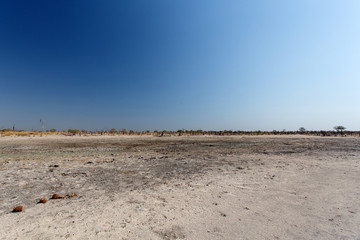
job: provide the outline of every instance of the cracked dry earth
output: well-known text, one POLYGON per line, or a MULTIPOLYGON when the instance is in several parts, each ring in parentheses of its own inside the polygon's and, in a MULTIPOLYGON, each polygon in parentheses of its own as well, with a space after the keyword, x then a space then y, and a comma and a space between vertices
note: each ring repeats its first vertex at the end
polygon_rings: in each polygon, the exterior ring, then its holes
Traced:
POLYGON ((235 136, 164 137, 142 136, 104 136, 90 137, 49 136, 45 137, 0 137, 0 239, 327 239, 360 239, 360 138, 333 138, 290 136, 283 137, 277 136, 249 137, 235 136), (66 199, 50 199, 54 193, 61 195, 78 193, 78 196, 66 199), (12 209, 19 205, 24 206, 24 212, 12 213, 12 209), (36 204, 42 198, 49 199, 45 204, 36 204))

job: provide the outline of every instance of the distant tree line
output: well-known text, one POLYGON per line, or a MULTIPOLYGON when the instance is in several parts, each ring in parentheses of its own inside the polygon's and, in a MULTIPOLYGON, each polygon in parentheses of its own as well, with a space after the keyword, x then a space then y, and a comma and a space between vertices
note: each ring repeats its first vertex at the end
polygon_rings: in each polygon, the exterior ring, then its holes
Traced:
POLYGON ((265 131, 257 130, 259 131, 235 131, 231 130, 213 131, 205 131, 200 129, 196 130, 190 130, 182 129, 175 131, 162 130, 162 131, 157 130, 151 131, 150 130, 144 131, 137 131, 131 130, 127 131, 125 128, 117 130, 115 127, 109 130, 103 130, 89 131, 74 129, 69 129, 68 133, 72 135, 79 135, 83 134, 94 135, 141 135, 166 136, 188 136, 211 135, 225 136, 238 135, 301 135, 326 136, 360 136, 360 131, 346 131, 346 128, 343 126, 335 126, 333 131, 326 130, 312 131, 307 130, 303 127, 300 127, 298 131, 286 131, 285 129, 281 130, 265 131))
MULTIPOLYGON (((265 131, 257 130, 259 131, 235 131, 231 130, 213 131, 205 131, 200 129, 196 130, 190 130, 182 129, 175 131, 161 130, 149 131, 151 130, 143 131, 139 131, 131 130, 127 131, 125 128, 117 130, 115 127, 109 130, 97 130, 93 131, 74 129, 63 130, 59 131, 55 129, 46 130, 45 134, 61 134, 73 136, 76 135, 82 136, 83 135, 135 135, 149 135, 161 137, 166 136, 191 136, 210 135, 221 136, 244 135, 258 136, 263 135, 299 135, 322 136, 360 136, 360 131, 347 131, 344 126, 335 126, 333 131, 327 130, 311 131, 307 130, 303 127, 301 127, 296 131, 286 131, 285 129, 281 130, 265 131)), ((15 130, 8 128, 6 129, 1 129, 0 133, 7 135, 25 135, 25 133, 32 134, 42 133, 42 131, 33 131, 15 130)))

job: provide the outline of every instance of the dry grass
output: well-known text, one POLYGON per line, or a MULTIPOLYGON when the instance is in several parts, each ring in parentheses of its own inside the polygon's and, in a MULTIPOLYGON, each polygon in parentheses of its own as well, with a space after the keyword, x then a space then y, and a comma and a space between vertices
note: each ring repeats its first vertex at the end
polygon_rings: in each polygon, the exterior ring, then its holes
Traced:
POLYGON ((40 136, 45 135, 43 136, 56 135, 60 135, 67 134, 67 132, 45 132, 27 131, 3 131, 5 132, 0 132, 0 136, 4 136, 2 137, 9 136, 29 136, 27 137, 36 136, 40 136))

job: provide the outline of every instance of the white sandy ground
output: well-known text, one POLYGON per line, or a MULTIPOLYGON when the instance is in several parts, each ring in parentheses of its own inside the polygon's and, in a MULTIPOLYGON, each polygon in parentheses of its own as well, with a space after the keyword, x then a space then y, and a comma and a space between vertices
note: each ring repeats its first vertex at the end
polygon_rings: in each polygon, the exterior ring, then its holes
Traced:
MULTIPOLYGON (((231 165, 212 165, 207 170, 189 175, 174 176, 155 184, 132 189, 119 186, 118 190, 112 186, 110 195, 107 185, 85 185, 76 189, 80 196, 62 200, 50 200, 45 204, 35 204, 39 197, 50 197, 54 189, 41 188, 30 196, 24 212, 18 213, 10 212, 15 203, 23 203, 1 198, 0 227, 0 239, 197 239, 343 239, 360 239, 360 138, 274 137, 182 137, 185 143, 189 140, 201 143, 220 142, 227 144, 227 141, 276 142, 274 149, 291 148, 286 145, 296 145, 296 150, 302 145, 320 146, 303 151, 285 151, 273 153, 271 149, 266 149, 267 153, 259 151, 242 153, 231 151, 226 155, 212 148, 206 149, 206 155, 194 155, 206 159, 220 157, 235 164, 231 165)), ((16 188, 19 196, 25 191, 33 191, 22 186, 32 181, 34 171, 41 169, 48 169, 50 164, 60 164, 59 171, 74 171, 90 159, 103 168, 112 168, 111 163, 96 161, 109 158, 106 151, 99 150, 103 156, 93 156, 75 152, 65 160, 44 153, 50 161, 45 163, 41 154, 32 156, 18 154, 19 149, 36 149, 39 143, 53 142, 82 141, 116 142, 159 141, 154 137, 66 137, 20 138, 2 137, 0 141, 0 160, 2 164, 0 170, 0 196, 10 191, 9 184, 16 188), (20 159, 25 156, 29 159, 20 159)), ((158 156, 154 161, 161 161, 159 153, 150 149, 137 149, 137 156, 130 156, 130 161, 135 161, 140 156, 158 156)), ((117 157, 120 166, 128 163, 120 153, 117 157)), ((69 193, 69 189, 65 186, 56 190, 61 194, 69 193)), ((179 137, 161 138, 165 142, 176 141, 179 137)), ((182 157, 195 158, 188 152, 184 152, 182 157)), ((75 176, 69 181, 81 181, 80 176, 75 176)), ((45 184, 52 183, 50 178, 45 180, 45 184)), ((88 173, 90 178, 92 173, 91 166, 88 173)), ((144 179, 157 176, 150 176, 145 175, 144 179)), ((111 148, 112 153, 117 149, 111 148)), ((169 167, 168 171, 175 171, 169 167)), ((196 148, 191 154, 197 152, 196 148)))

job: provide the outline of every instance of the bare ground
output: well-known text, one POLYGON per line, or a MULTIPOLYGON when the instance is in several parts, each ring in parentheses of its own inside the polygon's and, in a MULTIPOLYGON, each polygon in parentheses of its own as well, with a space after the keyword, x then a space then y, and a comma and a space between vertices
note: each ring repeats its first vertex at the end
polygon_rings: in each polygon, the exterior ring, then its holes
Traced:
POLYGON ((360 239, 360 138, 282 137, 221 137, 217 136, 185 137, 153 137, 149 136, 135 137, 118 136, 110 137, 72 137, 50 136, 46 137, 0 137, 0 239, 222 239, 360 239), (55 193, 62 195, 78 192, 78 197, 60 200, 50 200, 45 204, 37 204, 37 200, 44 197, 48 199, 55 193), (10 213, 16 205, 23 205, 25 210, 20 213, 10 213))

